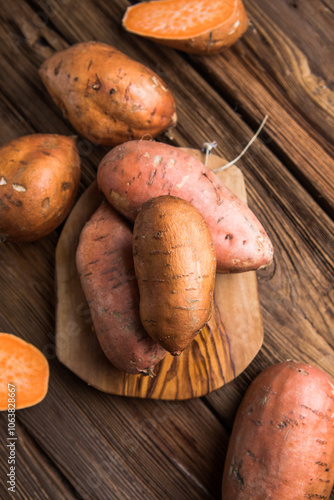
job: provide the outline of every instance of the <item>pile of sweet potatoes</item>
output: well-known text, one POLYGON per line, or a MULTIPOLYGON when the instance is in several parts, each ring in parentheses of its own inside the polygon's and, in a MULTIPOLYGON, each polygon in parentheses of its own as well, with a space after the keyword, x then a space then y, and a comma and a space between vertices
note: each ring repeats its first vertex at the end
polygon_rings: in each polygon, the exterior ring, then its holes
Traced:
MULTIPOLYGON (((218 178, 197 159, 177 148, 151 140, 159 133, 176 124, 175 100, 170 90, 158 75, 113 47, 97 42, 83 42, 56 53, 41 64, 40 75, 52 98, 79 133, 94 143, 115 146, 103 159, 98 169, 97 182, 106 199, 83 230, 77 252, 77 264, 83 288, 89 304, 97 337, 106 355, 115 366, 126 372, 152 374, 154 367, 168 351, 174 355, 180 355, 211 317, 216 270, 220 273, 240 272, 257 269, 272 262, 273 250, 269 237, 251 210, 220 182, 218 178), (135 227, 134 248, 132 240, 132 223, 135 227)), ((74 138, 36 134, 7 143, 0 151, 0 209, 3 213, 0 223, 1 238, 17 241, 31 241, 46 235, 61 223, 73 204, 79 182, 80 164, 74 138)))
MULTIPOLYGON (((154 367, 168 354, 180 356, 211 317, 216 273, 236 273, 259 269, 272 262, 273 248, 267 233, 251 210, 220 182, 218 178, 196 158, 177 148, 151 140, 177 123, 175 100, 171 91, 158 75, 113 47, 97 42, 85 42, 56 53, 41 65, 40 75, 53 100, 78 132, 93 143, 115 147, 101 160, 96 181, 105 198, 82 230, 76 253, 76 262, 83 290, 88 302, 97 338, 105 354, 115 367, 127 373, 154 376, 154 367)), ((267 368, 250 386, 237 414, 226 458, 222 489, 223 500, 328 498, 334 483, 334 381, 315 367, 295 362, 286 362, 267 368)), ((51 134, 35 134, 12 141, 0 148, 0 240, 32 241, 48 234, 64 220, 74 202, 80 178, 80 162, 74 139, 51 134)), ((173 0, 161 2, 144 2, 128 9, 122 25, 130 31, 184 51, 205 54, 216 52, 237 40, 247 30, 248 20, 241 0, 225 2, 184 2, 181 7, 173 0), (194 16, 189 20, 187 37, 179 28, 191 9, 202 13, 208 24, 194 16), (142 12, 154 13, 153 21, 142 22, 142 12)), ((22 395, 17 408, 30 406, 42 400, 47 391, 49 368, 43 356, 31 346, 8 334, 1 334, 3 367, 8 356, 15 358, 15 370, 5 375, 21 383, 22 395), (28 356, 34 366, 31 372, 22 363, 28 356)), ((5 391, 0 392, 0 410, 5 410, 5 391)))
POLYGON ((180 355, 209 320, 211 316, 216 271, 224 273, 250 271, 269 264, 273 256, 273 249, 269 237, 256 217, 204 164, 189 154, 174 147, 154 141, 128 141, 112 149, 100 162, 97 177, 98 185, 105 195, 105 201, 83 229, 77 251, 77 264, 83 289, 90 306, 97 336, 104 352, 114 365, 130 373, 153 373, 153 366, 160 361, 167 351, 174 355, 180 355), (130 226, 134 222, 133 243, 130 226))

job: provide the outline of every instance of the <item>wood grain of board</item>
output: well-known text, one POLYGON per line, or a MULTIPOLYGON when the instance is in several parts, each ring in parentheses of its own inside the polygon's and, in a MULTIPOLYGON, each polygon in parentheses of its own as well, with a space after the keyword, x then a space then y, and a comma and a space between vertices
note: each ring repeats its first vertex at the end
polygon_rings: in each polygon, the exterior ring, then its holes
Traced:
MULTIPOLYGON (((154 378, 128 374, 120 371, 111 365, 100 348, 81 286, 75 263, 75 253, 81 229, 101 202, 102 196, 94 183, 82 196, 73 210, 65 225, 57 246, 56 255, 57 290, 56 339, 57 356, 60 361, 89 384, 103 391, 120 395, 157 399, 181 400, 203 396, 221 387, 232 380, 244 370, 256 355, 263 342, 263 330, 255 272, 226 275, 216 275, 214 307, 212 318, 186 350, 178 357, 174 357, 169 354, 156 366, 154 378)), ((237 167, 233 166, 216 174, 241 199, 246 203, 246 193, 242 175, 237 167)), ((209 155, 208 168, 218 168, 227 162, 216 155, 209 155)), ((199 150, 185 150, 205 162, 205 156, 199 150)))

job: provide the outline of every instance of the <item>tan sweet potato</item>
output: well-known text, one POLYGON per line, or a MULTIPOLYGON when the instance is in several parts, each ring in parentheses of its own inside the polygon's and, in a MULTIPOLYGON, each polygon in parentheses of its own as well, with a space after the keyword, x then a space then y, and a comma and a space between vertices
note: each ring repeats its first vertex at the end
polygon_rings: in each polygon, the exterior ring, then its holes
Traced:
POLYGON ((159 76, 143 65, 133 60, 115 48, 99 42, 87 42, 76 44, 65 50, 57 52, 42 64, 39 73, 50 95, 66 117, 80 134, 95 143, 109 146, 113 146, 131 139, 141 139, 144 135, 154 137, 159 133, 176 124, 175 102, 171 92, 159 76))
POLYGON ((214 241, 217 257, 217 272, 238 272, 256 269, 271 262, 273 255, 273 248, 270 240, 261 224, 250 209, 219 181, 215 174, 208 169, 197 159, 180 149, 154 141, 130 141, 111 150, 102 160, 99 166, 97 178, 99 187, 113 206, 130 220, 134 220, 144 202, 151 198, 166 194, 182 198, 192 203, 205 218, 214 241))
POLYGON ((222 500, 265 500, 328 499, 334 482, 334 382, 328 375, 317 368, 303 363, 289 361, 271 366, 262 372, 251 384, 238 410, 228 448, 222 486, 222 500))
POLYGON ((236 42, 246 31, 249 23, 245 9, 241 0, 162 0, 141 2, 127 8, 126 12, 123 18, 123 27, 128 31, 147 38, 151 40, 186 52, 200 54, 209 54, 216 53, 236 42))
POLYGON ((139 293, 134 271, 132 251, 132 232, 130 226, 104 201, 83 228, 76 254, 76 260, 82 286, 89 305, 96 334, 103 351, 115 367, 128 373, 153 375, 153 367, 165 356, 166 351, 150 338, 142 326, 139 315, 139 293))
POLYGON ((0 148, 0 240, 9 240, 19 242, 36 240, 52 232, 67 216, 74 202, 80 178, 80 160, 74 138, 59 135, 45 134, 33 134, 13 140, 0 148))
POLYGON ((140 296, 140 313, 141 321, 149 335, 173 355, 179 355, 190 343, 211 317, 216 267, 215 249, 210 232, 204 219, 195 207, 187 201, 172 196, 161 196, 150 200, 144 204, 135 221, 133 238, 134 238, 133 255, 140 296))

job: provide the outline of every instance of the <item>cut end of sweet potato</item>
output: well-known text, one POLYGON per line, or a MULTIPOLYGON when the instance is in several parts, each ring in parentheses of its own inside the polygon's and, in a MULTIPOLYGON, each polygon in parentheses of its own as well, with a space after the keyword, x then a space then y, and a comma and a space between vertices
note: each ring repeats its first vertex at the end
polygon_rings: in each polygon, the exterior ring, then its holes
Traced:
POLYGON ((123 27, 128 31, 155 41, 187 52, 198 53, 212 53, 232 44, 245 32, 248 26, 248 18, 241 0, 161 0, 155 1, 142 2, 128 8, 123 18, 123 27))
POLYGON ((6 411, 10 408, 20 409, 29 407, 41 402, 47 393, 49 377, 49 367, 48 362, 44 355, 35 347, 31 344, 12 334, 4 333, 0 333, 0 411, 6 411))

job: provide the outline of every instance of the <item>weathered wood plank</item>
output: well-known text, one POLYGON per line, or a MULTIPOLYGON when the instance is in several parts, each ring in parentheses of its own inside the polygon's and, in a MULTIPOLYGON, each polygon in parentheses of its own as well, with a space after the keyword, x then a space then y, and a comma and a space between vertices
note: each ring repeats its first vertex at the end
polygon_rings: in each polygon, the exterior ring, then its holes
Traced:
POLYGON ((8 443, 6 439, 8 435, 7 422, 7 413, 3 412, 0 417, 1 450, 0 453, 0 472, 1 476, 0 485, 0 498, 4 499, 11 498, 16 498, 21 500, 46 498, 64 500, 73 498, 73 492, 65 482, 63 476, 59 474, 53 463, 48 461, 48 458, 40 451, 35 442, 29 435, 17 419, 16 424, 15 432, 17 439, 15 443, 15 493, 8 491, 9 484, 6 482, 10 480, 7 475, 10 471, 8 462, 9 450, 6 446, 8 443))
MULTIPOLYGON (((270 232, 276 249, 275 266, 258 273, 260 294, 266 335, 264 347, 250 368, 234 382, 206 399, 180 403, 147 402, 107 396, 89 388, 71 374, 54 359, 54 298, 53 263, 57 232, 35 244, 17 246, 8 244, 0 247, 1 270, 0 277, 1 329, 19 334, 45 351, 51 359, 51 388, 46 400, 38 406, 18 413, 18 418, 75 489, 75 495, 90 498, 130 498, 139 495, 149 498, 219 499, 222 464, 227 442, 225 427, 231 427, 237 405, 249 382, 264 366, 288 356, 312 361, 330 372, 333 368, 333 334, 331 327, 333 312, 333 223, 265 144, 259 140, 239 164, 246 177, 250 205, 270 232), (40 433, 35 423, 40 422, 40 433), (215 418, 215 413, 224 426, 215 418)), ((37 21, 34 10, 22 0, 12 5, 3 2, 1 10, 0 36, 2 41, 2 57, 0 61, 0 81, 3 93, 0 102, 2 140, 31 131, 73 133, 43 88, 36 71, 40 62, 55 49, 77 41, 97 38, 112 44, 160 72, 175 92, 179 110, 179 123, 173 144, 197 148, 206 140, 219 140, 219 153, 234 158, 253 133, 216 91, 176 52, 152 46, 148 42, 136 40, 123 32, 119 24, 127 2, 83 2, 77 9, 73 0, 52 3, 53 11, 42 3, 30 2, 37 12, 49 12, 46 25, 37 21), (13 47, 8 30, 21 36, 18 53, 13 47)), ((86 156, 82 153, 83 171, 81 190, 95 177, 95 169, 104 150, 96 148, 86 156)), ((327 151, 316 130, 311 138, 327 151)), ((299 115, 295 122, 304 130, 304 118, 299 115)), ((237 47, 231 51, 242 69, 237 47)), ((245 102, 252 110, 256 105, 248 96, 245 102)), ((279 104, 283 110, 286 97, 283 93, 279 104)), ((291 134, 298 140, 296 129, 291 126, 291 134)), ((306 127, 306 141, 311 135, 310 127, 306 127)), ((277 121, 271 132, 277 134, 277 121)))
POLYGON ((295 8, 283 1, 273 3, 265 1, 260 4, 249 0, 246 5, 254 27, 249 29, 242 39, 230 50, 218 56, 207 58, 192 56, 190 59, 200 71, 204 73, 217 90, 228 97, 249 120, 260 120, 266 114, 270 115, 266 128, 271 144, 267 143, 275 152, 285 156, 285 160, 290 163, 290 169, 313 194, 319 202, 333 213, 334 201, 333 150, 334 100, 332 67, 331 62, 334 51, 334 17, 325 6, 320 7, 318 2, 297 3, 306 12, 304 17, 300 16, 295 8), (326 22, 322 22, 324 17, 326 11, 326 22), (312 69, 318 73, 312 73, 312 69))

